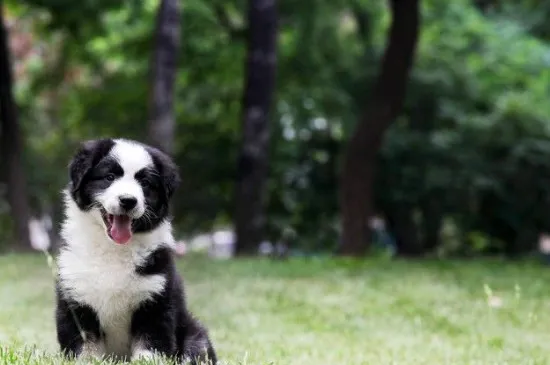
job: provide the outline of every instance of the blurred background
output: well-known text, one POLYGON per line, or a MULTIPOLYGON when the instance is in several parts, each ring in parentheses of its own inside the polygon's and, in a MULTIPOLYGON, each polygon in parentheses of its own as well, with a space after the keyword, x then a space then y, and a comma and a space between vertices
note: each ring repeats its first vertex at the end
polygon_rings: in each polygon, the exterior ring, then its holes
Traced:
POLYGON ((184 179, 174 201, 175 231, 182 253, 216 244, 225 245, 217 255, 300 255, 335 254, 356 256, 379 252, 410 257, 503 255, 511 258, 546 250, 544 233, 550 229, 547 211, 550 201, 550 27, 550 5, 529 0, 381 1, 351 0, 252 0, 121 1, 99 0, 1 0, 2 20, 0 51, 1 126, 0 131, 0 250, 54 249, 58 244, 57 228, 62 216, 60 193, 68 180, 67 165, 80 141, 100 137, 126 137, 154 144, 174 156, 184 179))

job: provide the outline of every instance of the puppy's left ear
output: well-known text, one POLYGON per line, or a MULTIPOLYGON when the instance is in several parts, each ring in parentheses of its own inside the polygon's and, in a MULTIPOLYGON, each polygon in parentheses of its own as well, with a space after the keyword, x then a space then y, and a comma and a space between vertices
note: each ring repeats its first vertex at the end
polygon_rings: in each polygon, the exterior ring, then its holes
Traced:
POLYGON ((165 192, 167 200, 171 198, 176 190, 180 186, 181 180, 178 167, 174 162, 171 157, 159 150, 154 148, 149 148, 149 152, 153 158, 156 167, 160 174, 162 181, 163 188, 165 192))

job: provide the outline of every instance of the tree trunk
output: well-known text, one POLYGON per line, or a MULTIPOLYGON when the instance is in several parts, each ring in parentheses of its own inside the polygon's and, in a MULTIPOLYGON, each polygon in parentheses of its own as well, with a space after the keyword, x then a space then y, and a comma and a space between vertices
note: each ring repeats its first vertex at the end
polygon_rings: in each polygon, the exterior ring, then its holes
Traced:
POLYGON ((246 67, 246 79, 243 98, 242 139, 238 159, 236 188, 235 195, 235 205, 236 255, 254 255, 263 236, 266 219, 265 214, 265 192, 268 169, 268 153, 270 136, 268 114, 274 89, 276 65, 277 18, 276 0, 249 0, 248 11, 248 45, 246 67))
POLYGON ((380 147, 384 133, 399 113, 404 100, 408 76, 412 65, 419 31, 420 15, 418 0, 390 0, 393 19, 379 74, 373 88, 373 93, 350 141, 344 157, 340 199, 342 222, 342 236, 338 254, 349 256, 360 256, 366 252, 370 244, 370 233, 368 227, 368 219, 373 213, 373 186, 377 153, 380 147))
POLYGON ((180 42, 180 13, 178 0, 161 0, 159 7, 153 46, 154 48, 151 63, 151 87, 149 111, 149 139, 151 144, 169 154, 174 152, 175 117, 174 108, 174 92, 177 73, 177 61, 180 42))
POLYGON ((24 165, 22 157, 23 145, 21 130, 19 125, 15 101, 12 93, 13 83, 7 30, 4 21, 3 7, 0 2, 0 128, 0 156, 3 165, 2 169, 5 175, 3 179, 7 188, 7 198, 14 224, 16 241, 12 248, 16 250, 31 250, 28 225, 30 214, 24 165))
POLYGON ((483 13, 487 13, 491 8, 500 5, 498 4, 499 2, 498 1, 490 0, 474 0, 474 5, 483 13))
POLYGON ((438 196, 434 194, 431 194, 420 200, 422 215, 422 225, 423 247, 424 253, 429 254, 434 252, 440 246, 440 233, 443 221, 442 219, 443 215, 443 211, 439 203, 438 196))
POLYGON ((389 218, 390 227, 396 239, 397 253, 399 256, 410 257, 418 257, 424 254, 422 243, 419 239, 419 230, 413 219, 413 207, 406 204, 401 204, 393 209, 392 214, 389 218))

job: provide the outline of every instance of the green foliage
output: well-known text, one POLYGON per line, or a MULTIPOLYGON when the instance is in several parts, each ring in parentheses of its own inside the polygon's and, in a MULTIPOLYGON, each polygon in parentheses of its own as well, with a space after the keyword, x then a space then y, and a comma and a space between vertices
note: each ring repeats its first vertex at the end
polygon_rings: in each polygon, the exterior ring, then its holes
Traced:
POLYGON ((490 21, 473 8, 468 8, 466 2, 456 2, 451 5, 433 7, 428 3, 425 10, 425 19, 417 63, 410 85, 408 105, 400 122, 395 124, 382 151, 381 199, 383 207, 407 204, 410 208, 409 216, 419 209, 426 220, 426 200, 434 203, 437 215, 453 217, 467 243, 459 250, 470 251, 479 249, 480 245, 469 246, 468 232, 479 230, 493 239, 493 246, 500 240, 506 241, 506 252, 512 254, 535 248, 539 232, 550 229, 545 212, 548 201, 547 175, 549 170, 549 120, 550 110, 545 102, 550 94, 547 85, 550 76, 547 59, 550 49, 547 44, 529 35, 519 24, 490 21))
MULTIPOLYGON (((545 213, 550 198, 546 180, 550 170, 549 91, 549 44, 539 12, 529 1, 502 2, 483 13, 469 1, 446 2, 427 0, 422 2, 423 23, 415 67, 409 85, 406 106, 386 137, 380 156, 376 194, 379 211, 390 220, 390 227, 398 237, 416 237, 424 251, 466 253, 507 250, 510 254, 533 249, 538 231, 550 229, 545 213), (460 245, 440 246, 451 241, 444 232, 449 223, 460 245), (432 236, 444 238, 434 244, 428 242, 432 236), (399 232, 405 226, 413 230, 399 232)), ((281 1, 276 100, 272 110, 271 172, 268 186, 269 208, 269 238, 277 240, 293 231, 300 239, 292 243, 310 249, 331 249, 338 241, 338 177, 344 142, 361 114, 385 43, 389 16, 384 4, 357 0, 281 1)), ((156 7, 156 1, 88 1, 77 3, 59 0, 10 2, 11 15, 23 20, 33 37, 33 47, 52 51, 25 59, 29 66, 17 82, 17 94, 26 133, 28 173, 36 211, 58 205, 60 189, 65 185, 67 159, 78 140, 103 136, 123 136, 145 140, 149 79, 148 72, 156 7)), ((182 170, 183 183, 175 204, 178 233, 185 235, 229 223, 233 212, 233 188, 237 147, 239 140, 246 26, 246 1, 184 1, 182 47, 180 54, 176 93, 177 136, 175 157, 182 170)))

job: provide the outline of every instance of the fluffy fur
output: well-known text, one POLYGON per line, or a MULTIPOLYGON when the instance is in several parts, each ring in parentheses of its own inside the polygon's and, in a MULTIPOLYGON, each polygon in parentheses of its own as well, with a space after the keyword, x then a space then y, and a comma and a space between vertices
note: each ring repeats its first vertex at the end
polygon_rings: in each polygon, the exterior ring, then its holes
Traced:
POLYGON ((174 243, 170 222, 167 218, 169 201, 179 182, 177 169, 168 156, 156 149, 134 141, 103 139, 83 143, 69 165, 70 182, 65 192, 66 217, 61 230, 64 243, 57 260, 59 270, 56 285, 57 306, 56 311, 57 338, 62 351, 69 356, 83 357, 87 356, 127 360, 151 357, 158 353, 195 363, 207 360, 216 364, 216 355, 206 330, 187 310, 182 285, 174 263, 171 247, 174 243), (114 214, 131 218, 131 233, 129 241, 122 243, 110 234, 109 223, 114 214))

